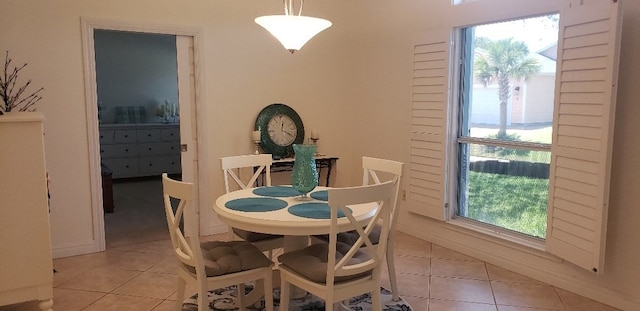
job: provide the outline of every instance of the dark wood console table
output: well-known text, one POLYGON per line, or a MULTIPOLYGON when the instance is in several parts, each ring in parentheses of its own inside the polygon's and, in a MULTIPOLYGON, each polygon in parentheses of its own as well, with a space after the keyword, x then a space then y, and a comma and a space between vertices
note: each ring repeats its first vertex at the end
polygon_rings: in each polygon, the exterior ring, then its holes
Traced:
MULTIPOLYGON (((333 167, 338 159, 338 157, 321 155, 323 156, 316 156, 315 159, 319 178, 320 178, 322 169, 326 167, 327 171, 325 181, 325 186, 329 186, 330 181, 330 177, 333 167)), ((286 158, 275 160, 274 159, 271 168, 271 173, 278 172, 292 171, 295 160, 292 156, 291 158, 286 158)), ((320 179, 319 183, 320 185, 320 179)))

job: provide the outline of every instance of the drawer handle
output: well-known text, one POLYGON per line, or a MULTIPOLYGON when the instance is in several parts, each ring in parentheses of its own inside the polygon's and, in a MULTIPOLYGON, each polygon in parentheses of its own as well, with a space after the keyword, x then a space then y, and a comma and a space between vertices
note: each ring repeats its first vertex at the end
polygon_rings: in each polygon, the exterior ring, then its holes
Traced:
POLYGON ((129 165, 124 166, 127 168, 129 168, 129 165))
POLYGON ((125 152, 128 152, 129 150, 130 149, 125 149, 125 152))
POLYGON ((128 138, 128 135, 124 135, 125 138, 128 138))
POLYGON ((147 149, 150 151, 153 149, 150 147, 147 149))
POLYGON ((149 133, 148 136, 149 137, 153 136, 149 133))
POLYGON ((152 165, 152 163, 149 163, 149 167, 153 166, 152 165))

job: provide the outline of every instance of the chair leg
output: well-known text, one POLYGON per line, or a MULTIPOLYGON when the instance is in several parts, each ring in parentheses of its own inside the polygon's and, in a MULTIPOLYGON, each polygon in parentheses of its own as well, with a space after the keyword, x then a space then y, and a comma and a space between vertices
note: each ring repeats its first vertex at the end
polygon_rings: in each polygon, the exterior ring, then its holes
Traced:
POLYGON ((198 293, 198 297, 197 301, 198 305, 198 311, 207 311, 209 310, 208 301, 208 293, 205 289, 205 291, 199 290, 198 293))
POLYGON ((273 303, 273 273, 270 269, 266 274, 265 272, 264 281, 264 289, 265 307, 266 311, 273 311, 274 308, 273 303))
POLYGON ((382 310, 381 303, 381 298, 380 289, 378 288, 372 292, 372 310, 382 310))
POLYGON ((176 305, 175 309, 178 311, 182 311, 182 305, 184 301, 185 290, 186 282, 182 278, 178 276, 177 279, 178 289, 176 295, 176 305))
POLYGON ((328 300, 326 301, 325 302, 325 311, 333 311, 335 307, 336 310, 340 310, 341 309, 337 306, 336 305, 340 304, 338 303, 332 302, 328 300))
POLYGON ((243 283, 241 283, 237 285, 237 305, 240 311, 244 311, 246 310, 245 301, 245 284, 243 283))
POLYGON ((198 311, 208 311, 210 310, 209 306, 208 291, 208 286, 207 282, 205 278, 201 278, 196 280, 196 284, 198 285, 198 297, 197 301, 198 305, 198 311))
POLYGON ((291 285, 287 283, 286 279, 284 275, 281 275, 281 284, 280 301, 279 310, 289 310, 290 296, 291 289, 291 285))
POLYGON ((399 295, 398 291, 396 274, 394 260, 393 250, 393 246, 394 245, 390 244, 387 247, 387 251, 386 253, 388 270, 390 283, 391 284, 392 298, 393 301, 399 301, 399 295))
POLYGON ((341 310, 340 306, 339 308, 340 302, 335 301, 333 290, 335 290, 333 288, 329 289, 328 287, 324 287, 326 288, 326 292, 324 297, 321 297, 325 299, 325 309, 326 311, 341 310))

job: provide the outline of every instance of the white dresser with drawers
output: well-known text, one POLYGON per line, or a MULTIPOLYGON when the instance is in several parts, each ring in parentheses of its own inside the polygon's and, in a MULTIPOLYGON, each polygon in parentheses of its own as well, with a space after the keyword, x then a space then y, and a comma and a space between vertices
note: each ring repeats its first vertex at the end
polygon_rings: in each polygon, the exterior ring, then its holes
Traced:
POLYGON ((121 178, 138 177, 159 175, 164 172, 175 174, 181 172, 180 153, 180 141, 179 124, 153 124, 109 124, 100 126, 100 151, 102 163, 112 171, 112 178, 121 178))

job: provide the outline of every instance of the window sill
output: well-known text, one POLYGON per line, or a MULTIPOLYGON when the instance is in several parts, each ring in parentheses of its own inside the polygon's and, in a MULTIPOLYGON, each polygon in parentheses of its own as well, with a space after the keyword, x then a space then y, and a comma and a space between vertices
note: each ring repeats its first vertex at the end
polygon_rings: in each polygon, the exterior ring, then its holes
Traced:
POLYGON ((548 260, 559 263, 565 261, 545 251, 545 242, 543 239, 532 237, 506 230, 497 229, 496 227, 461 218, 456 218, 449 221, 450 229, 465 234, 473 234, 474 237, 488 241, 539 257, 548 260))

